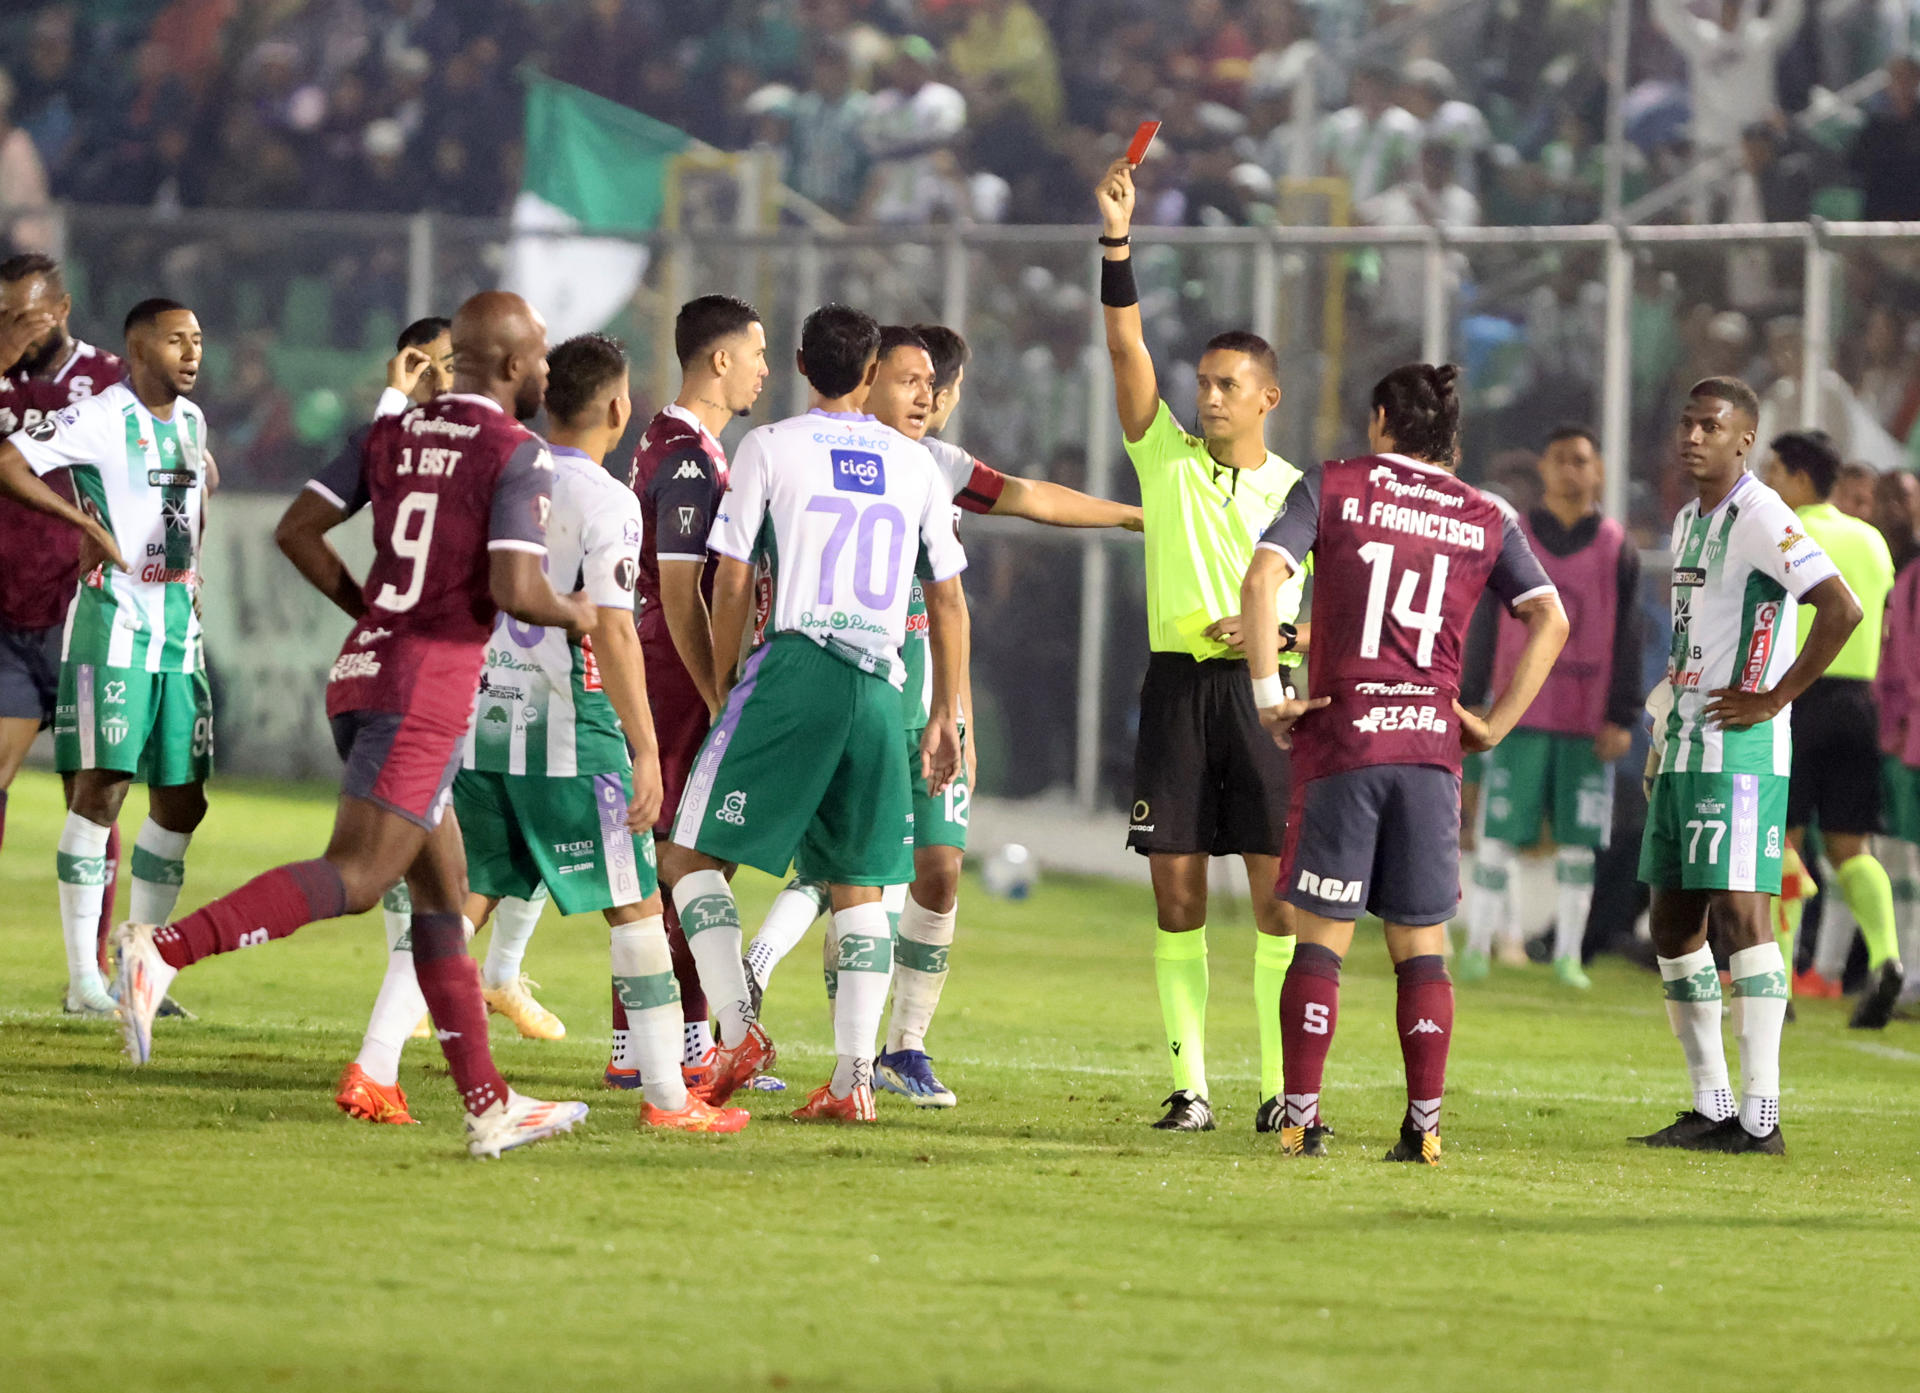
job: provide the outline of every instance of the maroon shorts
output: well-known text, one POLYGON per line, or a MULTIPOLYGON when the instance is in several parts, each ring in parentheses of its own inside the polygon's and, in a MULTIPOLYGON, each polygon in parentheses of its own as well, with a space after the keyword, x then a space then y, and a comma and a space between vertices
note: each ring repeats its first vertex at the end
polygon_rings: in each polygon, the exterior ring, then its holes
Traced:
POLYGON ((684 790, 711 721, 706 703, 670 640, 663 644, 642 639, 648 694, 659 750, 664 795, 661 814, 655 825, 656 836, 669 840, 684 790))
POLYGON ((1452 919, 1459 901, 1460 774, 1432 765, 1380 764, 1294 783, 1276 891, 1287 902, 1324 918, 1353 921, 1364 908, 1389 923, 1420 927, 1452 919))
POLYGON ((463 760, 466 723, 451 724, 445 717, 417 708, 406 713, 375 711, 345 711, 329 719, 336 747, 346 765, 341 786, 345 794, 376 804, 429 831, 438 826, 451 802, 451 787, 463 760))

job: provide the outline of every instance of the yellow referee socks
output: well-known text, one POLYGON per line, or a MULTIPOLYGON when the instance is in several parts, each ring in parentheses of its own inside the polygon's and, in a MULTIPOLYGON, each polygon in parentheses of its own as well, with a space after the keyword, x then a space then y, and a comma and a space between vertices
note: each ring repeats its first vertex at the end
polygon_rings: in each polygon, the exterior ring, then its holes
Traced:
POLYGON ((1190 1091, 1204 1099, 1207 1095, 1204 1055, 1205 1020, 1209 980, 1205 926, 1179 933, 1156 929, 1154 954, 1156 979, 1168 1045, 1174 1090, 1190 1091))
POLYGON ((1293 937, 1256 933, 1253 986, 1259 1027, 1260 1061, 1260 1101, 1278 1097, 1282 1084, 1283 1053, 1280 1020, 1280 998, 1287 971, 1294 957, 1297 940, 1293 937))
POLYGON ((1868 951, 1870 969, 1877 971, 1885 962, 1898 956, 1891 881, 1886 871, 1871 854, 1863 852, 1836 867, 1843 897, 1859 924, 1868 951))

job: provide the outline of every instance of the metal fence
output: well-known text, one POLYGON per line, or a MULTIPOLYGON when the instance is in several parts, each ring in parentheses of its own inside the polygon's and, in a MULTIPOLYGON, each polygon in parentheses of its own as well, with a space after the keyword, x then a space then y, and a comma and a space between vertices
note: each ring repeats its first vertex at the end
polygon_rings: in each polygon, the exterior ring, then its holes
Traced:
MULTIPOLYGON (((1252 328, 1276 344, 1285 394, 1272 426, 1272 446, 1296 461, 1353 451, 1363 445, 1366 391, 1385 368, 1415 357, 1467 366, 1467 477, 1524 493, 1526 453, 1563 420, 1595 425, 1608 460, 1606 507, 1655 547, 1680 496, 1666 433, 1684 385, 1711 372, 1740 372, 1765 393, 1768 430, 1822 425, 1880 469, 1903 465, 1913 447, 1887 430, 1920 359, 1920 224, 1814 224, 1697 227, 1139 229, 1135 253, 1147 332, 1168 402, 1190 420, 1192 366, 1205 339, 1226 328, 1252 328)), ((192 212, 165 219, 144 210, 66 208, 60 232, 83 335, 112 343, 124 308, 146 294, 168 294, 197 308, 209 338, 201 399, 228 490, 288 495, 370 409, 398 327, 501 281, 513 233, 500 221, 192 212)), ((787 367, 802 317, 820 302, 843 299, 892 322, 940 321, 964 332, 975 351, 953 436, 992 465, 1118 497, 1138 497, 1116 430, 1097 294, 1099 254, 1089 226, 652 234, 644 281, 611 327, 633 351, 639 420, 672 394, 671 315, 685 297, 714 290, 744 295, 765 315, 775 368, 756 420, 804 409, 806 387, 787 367)), ((1086 808, 1126 796, 1138 681, 1145 664, 1144 573, 1138 539, 967 520, 984 787, 1007 797, 1069 790, 1086 808)), ((270 551, 272 503, 233 500, 214 509, 206 602, 223 699, 227 767, 304 773, 327 742, 294 687, 318 683, 345 626, 285 594, 300 582, 270 551)))

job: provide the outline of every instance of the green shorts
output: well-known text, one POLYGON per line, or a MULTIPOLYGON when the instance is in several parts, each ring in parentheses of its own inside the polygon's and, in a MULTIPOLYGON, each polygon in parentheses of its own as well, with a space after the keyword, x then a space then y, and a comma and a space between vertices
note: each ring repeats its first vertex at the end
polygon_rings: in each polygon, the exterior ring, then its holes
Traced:
POLYGON ((1479 836, 1519 847, 1531 847, 1541 840, 1543 822, 1550 820, 1552 842, 1560 846, 1605 849, 1611 836, 1614 767, 1600 763, 1591 737, 1524 729, 1513 730, 1501 744, 1487 754, 1480 806, 1479 836))
POLYGON ((912 881, 913 803, 901 750, 900 695, 884 680, 856 669, 800 635, 781 634, 755 652, 701 747, 674 823, 672 841, 720 860, 745 864, 775 876, 784 875, 798 854, 812 876, 830 883, 866 886, 904 884, 912 881))
POLYGON ((1920 770, 1906 766, 1897 757, 1882 755, 1883 816, 1888 834, 1899 840, 1920 844, 1920 770))
POLYGON ((965 851, 969 826, 971 794, 963 764, 953 783, 939 794, 930 793, 921 771, 920 747, 922 729, 912 729, 905 733, 907 769, 912 788, 915 847, 944 846, 965 851))
POLYGON ((56 768, 63 773, 94 769, 123 772, 151 785, 166 787, 206 782, 212 770, 213 726, 210 687, 205 673, 171 673, 66 662, 60 668, 54 724, 56 768))
POLYGON ((658 892, 658 884, 652 834, 631 834, 625 820, 632 793, 631 775, 621 772, 569 776, 513 775, 462 769, 453 783, 453 800, 466 849, 470 889, 491 898, 534 898, 543 883, 564 916, 640 903, 658 892))
POLYGON ((1637 877, 1653 888, 1754 891, 1779 894, 1789 778, 1772 774, 1660 773, 1652 788, 1637 877))

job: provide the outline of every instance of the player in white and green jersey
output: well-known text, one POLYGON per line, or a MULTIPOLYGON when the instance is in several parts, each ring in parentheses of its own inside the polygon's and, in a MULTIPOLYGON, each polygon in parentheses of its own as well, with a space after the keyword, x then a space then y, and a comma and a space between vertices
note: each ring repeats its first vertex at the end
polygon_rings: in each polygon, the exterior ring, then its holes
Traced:
MULTIPOLYGON (((182 884, 186 847, 205 813, 204 785, 212 762, 212 710, 196 603, 204 507, 211 471, 204 415, 188 400, 201 362, 202 333, 193 311, 171 300, 149 299, 126 316, 127 379, 39 421, 0 446, 0 477, 68 468, 81 509, 110 531, 123 566, 92 565, 99 552, 83 558, 83 576, 67 618, 54 723, 56 764, 73 778, 72 800, 57 852, 62 924, 69 955, 70 995, 92 1006, 107 1000, 91 947, 100 910, 106 843, 130 783, 136 776, 150 785, 149 812, 133 851, 131 913, 135 922, 168 923, 182 884)), ((52 511, 11 483, 6 490, 43 511, 52 511)))
POLYGON ((1860 605, 1833 563, 1777 494, 1745 470, 1754 443, 1758 403, 1750 387, 1734 378, 1709 378, 1694 386, 1681 415, 1676 447, 1699 495, 1676 517, 1671 538, 1673 639, 1667 681, 1656 693, 1655 761, 1638 876, 1653 889, 1651 924, 1670 1020, 1688 1063, 1694 1102, 1673 1124, 1639 1140, 1651 1145, 1710 1151, 1784 1153, 1779 1117, 1779 1042, 1788 999, 1787 968, 1771 927, 1771 897, 1779 892, 1791 755, 1790 704, 1833 660, 1860 619, 1860 605), (1721 985, 1706 934, 1709 915, 1727 946, 1743 1072, 1742 1098, 1735 1106, 1721 1040, 1721 985), (1815 618, 1797 658, 1794 653, 1797 602, 1813 605, 1815 618))
MULTIPOLYGON (((885 1049, 875 1062, 878 1085, 926 1107, 954 1106, 955 1096, 935 1075, 924 1044, 946 980, 948 952, 954 936, 959 882, 973 793, 967 767, 943 792, 933 794, 919 774, 919 743, 931 711, 933 684, 921 575, 916 574, 907 612, 903 728, 914 802, 914 878, 911 886, 889 887, 883 901, 896 921, 894 996, 885 1049)), ((1052 483, 1003 475, 958 446, 933 437, 958 407, 969 350, 960 335, 942 326, 883 327, 879 366, 865 407, 878 420, 927 446, 958 515, 960 511, 1022 517, 1061 527, 1140 527, 1139 508, 1085 495, 1052 483)), ((822 887, 802 878, 781 892, 748 954, 749 971, 763 990, 774 966, 804 933, 822 903, 822 887)), ((971 767, 973 734, 964 732, 971 767)), ((970 689, 962 696, 962 710, 971 709, 970 689)))

